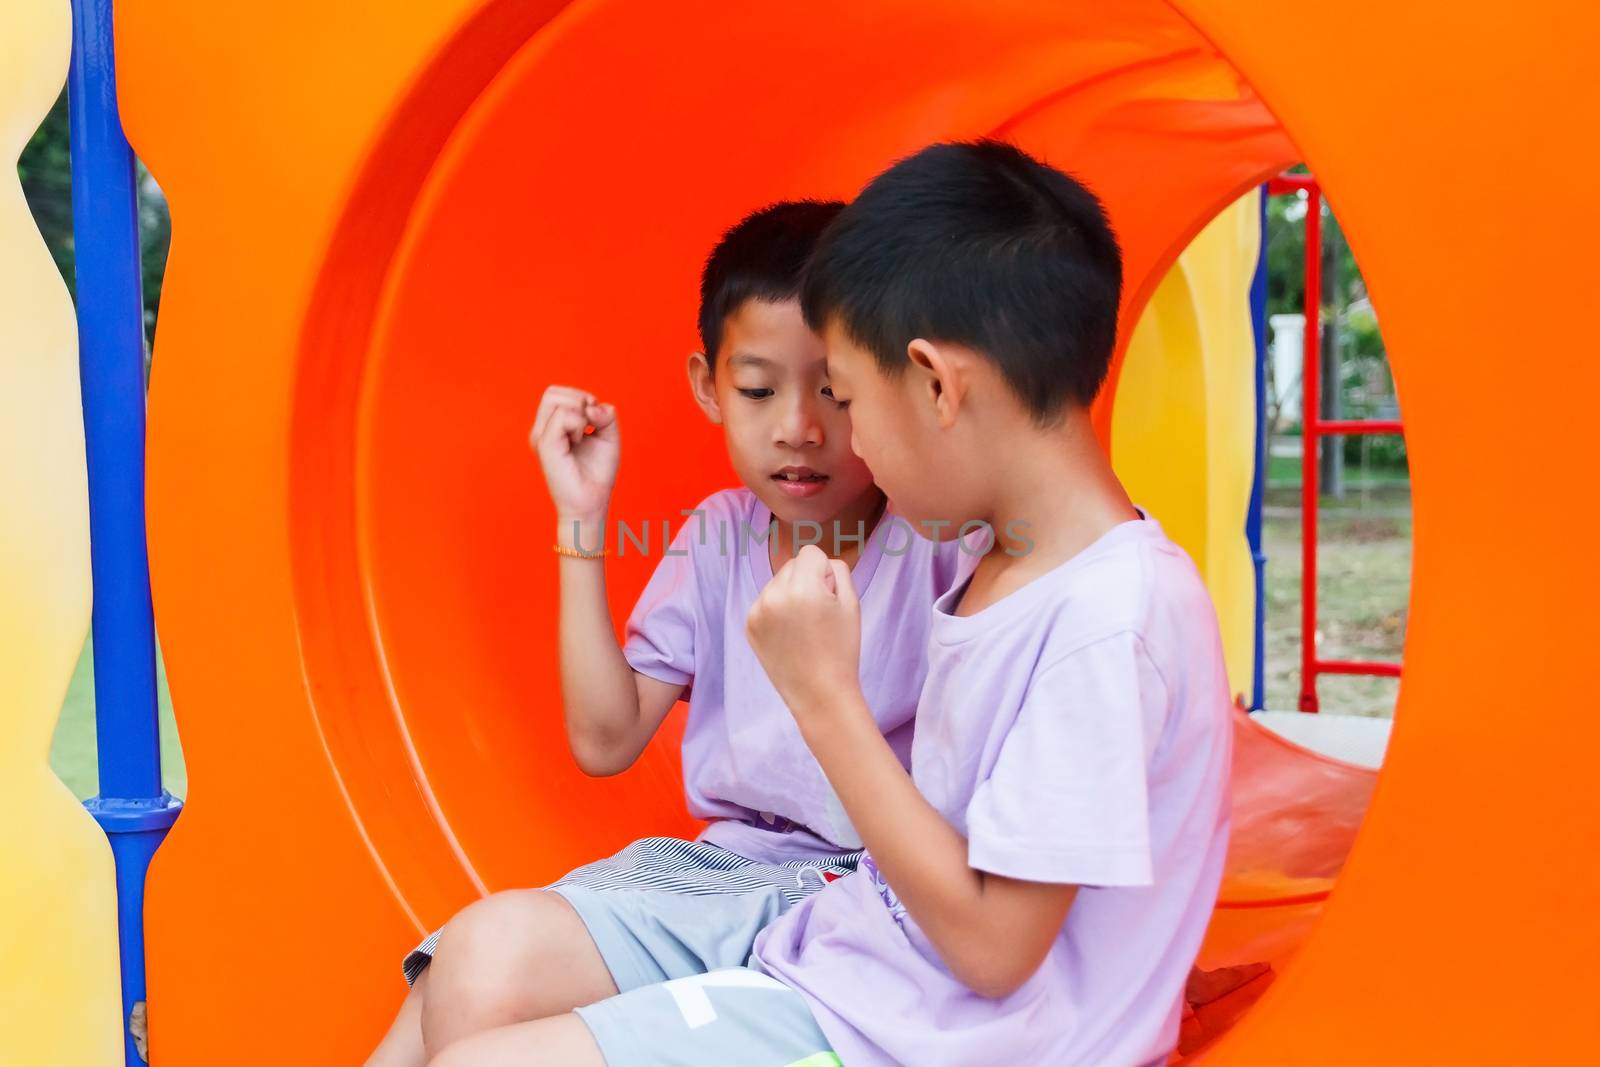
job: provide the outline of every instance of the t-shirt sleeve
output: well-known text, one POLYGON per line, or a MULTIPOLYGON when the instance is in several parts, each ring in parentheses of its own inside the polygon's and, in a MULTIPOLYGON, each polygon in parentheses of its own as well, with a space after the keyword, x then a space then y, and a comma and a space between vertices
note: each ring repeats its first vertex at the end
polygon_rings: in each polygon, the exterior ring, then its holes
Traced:
POLYGON ((695 642, 700 599, 693 548, 696 543, 694 523, 688 523, 679 529, 637 602, 626 624, 623 651, 626 660, 635 671, 669 684, 692 685, 696 653, 695 642))
POLYGON ((1139 886, 1152 884, 1147 767, 1164 724, 1165 690, 1136 633, 1123 632, 1096 640, 1035 673, 1015 721, 1004 738, 991 773, 977 788, 968 807, 969 862, 974 868, 1020 880, 1092 886, 1139 886))

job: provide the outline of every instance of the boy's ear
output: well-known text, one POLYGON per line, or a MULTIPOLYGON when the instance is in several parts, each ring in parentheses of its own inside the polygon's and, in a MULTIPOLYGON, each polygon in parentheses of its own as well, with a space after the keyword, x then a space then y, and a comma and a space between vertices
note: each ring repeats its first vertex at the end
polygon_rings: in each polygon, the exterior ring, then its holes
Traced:
POLYGON ((943 429, 952 425, 964 401, 969 383, 965 364, 953 349, 917 337, 907 344, 907 356, 911 365, 907 372, 913 376, 913 388, 917 397, 925 400, 931 409, 936 424, 943 429))
POLYGON ((710 363, 706 355, 701 352, 692 352, 688 358, 687 371, 691 391, 697 404, 712 424, 720 425, 723 421, 716 395, 714 380, 710 363))

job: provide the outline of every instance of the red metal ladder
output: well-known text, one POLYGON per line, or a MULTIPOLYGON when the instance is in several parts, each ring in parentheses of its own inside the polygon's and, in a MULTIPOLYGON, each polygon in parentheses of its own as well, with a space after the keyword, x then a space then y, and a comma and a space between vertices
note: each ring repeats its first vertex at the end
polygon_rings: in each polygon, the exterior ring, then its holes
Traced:
POLYGON ((1326 420, 1321 417, 1321 189, 1313 174, 1286 173, 1268 181, 1268 195, 1306 193, 1303 385, 1302 418, 1303 429, 1302 472, 1302 610, 1300 712, 1318 712, 1317 676, 1327 674, 1401 677, 1402 664, 1376 661, 1318 659, 1316 650, 1317 560, 1319 489, 1319 441, 1330 435, 1375 434, 1404 434, 1401 420, 1326 420))

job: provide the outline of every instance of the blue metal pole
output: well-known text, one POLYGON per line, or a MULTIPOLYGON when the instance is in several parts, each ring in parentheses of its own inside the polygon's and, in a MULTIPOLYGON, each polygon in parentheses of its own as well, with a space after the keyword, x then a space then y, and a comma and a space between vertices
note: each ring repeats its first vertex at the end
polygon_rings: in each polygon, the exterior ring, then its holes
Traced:
POLYGON ((1250 297, 1256 351, 1255 374, 1256 435, 1254 476, 1246 522, 1246 534, 1253 560, 1255 579, 1255 611, 1253 668, 1251 710, 1261 710, 1265 705, 1265 573, 1266 557, 1263 540, 1263 513, 1268 451, 1267 430, 1267 386, 1266 361, 1268 357, 1267 334, 1267 186, 1263 184, 1260 190, 1260 246, 1257 267, 1251 284, 1250 297))
POLYGON ((144 882, 149 860, 182 806, 161 785, 154 632, 144 522, 145 375, 140 255, 134 157, 122 131, 116 96, 111 0, 73 0, 73 44, 69 90, 77 306, 88 478, 94 603, 92 621, 100 793, 85 804, 108 835, 116 865, 126 1063, 143 1063, 126 1026, 135 1005, 145 1000, 143 917, 144 882))

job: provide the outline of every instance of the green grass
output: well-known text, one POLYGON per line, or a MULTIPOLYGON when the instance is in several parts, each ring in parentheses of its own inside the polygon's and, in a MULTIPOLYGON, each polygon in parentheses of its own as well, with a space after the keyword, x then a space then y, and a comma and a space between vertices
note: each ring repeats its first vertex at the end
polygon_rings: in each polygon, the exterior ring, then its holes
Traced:
MULTIPOLYGON (((1364 495, 1352 494, 1339 503, 1324 502, 1318 513, 1318 651, 1323 658, 1400 661, 1407 622, 1411 564, 1411 512, 1408 492, 1398 487, 1364 495)), ((1297 493, 1286 493, 1282 499, 1270 492, 1263 529, 1266 554, 1266 707, 1293 711, 1298 703, 1301 644, 1301 518, 1297 493)), ((1323 710, 1366 716, 1392 716, 1400 682, 1391 678, 1323 675, 1317 685, 1323 710)))
MULTIPOLYGON (((96 743, 92 640, 86 640, 68 689, 52 744, 50 763, 53 770, 80 799, 87 799, 98 791, 98 764, 96 743)), ((180 748, 163 664, 158 656, 157 668, 159 725, 164 786, 175 796, 182 797, 186 792, 186 772, 180 748)))
MULTIPOLYGON (((1353 489, 1409 485, 1409 472, 1403 468, 1375 467, 1362 468, 1347 463, 1343 472, 1347 489, 1353 489)), ((1294 489, 1297 493, 1302 483, 1302 460, 1299 456, 1268 455, 1267 484, 1270 489, 1294 489)))

